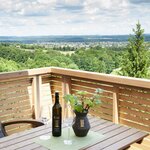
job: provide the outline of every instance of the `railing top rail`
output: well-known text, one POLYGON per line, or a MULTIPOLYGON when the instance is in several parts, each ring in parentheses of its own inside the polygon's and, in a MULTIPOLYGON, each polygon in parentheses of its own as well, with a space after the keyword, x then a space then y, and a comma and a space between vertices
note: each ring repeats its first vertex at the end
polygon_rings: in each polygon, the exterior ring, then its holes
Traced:
POLYGON ((9 72, 0 73, 0 81, 3 80, 8 80, 16 78, 21 78, 37 75, 41 75, 51 73, 51 67, 47 67, 43 68, 31 69, 19 71, 9 72))
POLYGON ((44 68, 32 69, 20 71, 12 72, 0 73, 0 81, 4 80, 8 80, 16 78, 28 77, 36 75, 42 75, 51 73, 63 75, 77 77, 94 80, 105 82, 108 82, 114 84, 121 84, 123 85, 132 86, 144 88, 149 88, 150 90, 150 80, 148 79, 142 79, 130 77, 126 77, 122 76, 112 75, 108 74, 100 73, 85 71, 69 69, 62 68, 56 67, 46 67, 44 68))
POLYGON ((89 79, 100 81, 107 82, 114 84, 120 84, 130 86, 140 87, 145 88, 149 88, 150 90, 150 80, 146 79, 142 79, 130 77, 119 76, 115 75, 100 73, 85 71, 69 69, 59 68, 55 67, 51 67, 51 72, 54 73, 64 75, 77 77, 89 79))

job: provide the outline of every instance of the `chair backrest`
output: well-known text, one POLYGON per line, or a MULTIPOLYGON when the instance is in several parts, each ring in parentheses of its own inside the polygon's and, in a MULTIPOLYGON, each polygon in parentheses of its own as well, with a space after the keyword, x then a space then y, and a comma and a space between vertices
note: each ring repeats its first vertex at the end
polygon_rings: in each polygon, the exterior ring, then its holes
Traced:
MULTIPOLYGON (((0 84, 0 120, 2 123, 4 122, 16 120, 25 119, 33 119, 33 111, 32 106, 33 108, 32 99, 32 78, 21 78, 23 79, 18 79, 5 81, 1 81, 0 84)), ((22 131, 28 128, 31 128, 31 125, 9 125, 11 126, 5 128, 8 132, 8 134, 10 134, 22 131)))
POLYGON ((0 121, 0 138, 5 137, 4 130, 2 125, 0 121))
MULTIPOLYGON (((32 74, 32 70, 31 72, 27 71, 18 71, 20 72, 10 73, 6 73, 6 79, 5 77, 5 73, 2 73, 2 76, 0 74, 0 78, 2 77, 2 80, 0 79, 0 120, 3 124, 4 123, 8 121, 11 121, 23 119, 38 119, 43 116, 40 116, 41 106, 44 105, 52 105, 51 85, 50 87, 51 79, 50 74, 47 73, 45 74, 42 73, 42 75, 38 74, 33 71, 33 76, 28 74, 32 74)), ((20 125, 10 125, 9 127, 5 127, 8 133, 8 135, 14 133, 22 131, 31 126, 27 125, 22 125, 18 124, 20 125)), ((48 115, 51 113, 47 111, 47 115, 46 117, 50 117, 48 119, 52 116, 48 115)))

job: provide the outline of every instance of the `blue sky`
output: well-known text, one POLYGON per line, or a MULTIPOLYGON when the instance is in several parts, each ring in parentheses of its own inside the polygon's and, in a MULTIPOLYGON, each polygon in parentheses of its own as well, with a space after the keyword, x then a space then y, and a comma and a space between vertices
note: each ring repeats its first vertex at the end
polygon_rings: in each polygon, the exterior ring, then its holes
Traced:
POLYGON ((38 35, 102 35, 131 34, 134 27, 138 20, 139 20, 145 30, 145 33, 150 33, 150 0, 0 0, 0 36, 8 36, 13 35, 17 36, 38 35))

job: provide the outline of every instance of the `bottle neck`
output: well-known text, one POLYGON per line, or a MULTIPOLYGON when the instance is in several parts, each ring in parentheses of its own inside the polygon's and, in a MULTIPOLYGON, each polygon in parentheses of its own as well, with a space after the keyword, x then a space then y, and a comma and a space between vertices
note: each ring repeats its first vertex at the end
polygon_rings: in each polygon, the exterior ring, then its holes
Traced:
POLYGON ((55 92, 55 103, 59 103, 59 93, 57 92, 55 92))

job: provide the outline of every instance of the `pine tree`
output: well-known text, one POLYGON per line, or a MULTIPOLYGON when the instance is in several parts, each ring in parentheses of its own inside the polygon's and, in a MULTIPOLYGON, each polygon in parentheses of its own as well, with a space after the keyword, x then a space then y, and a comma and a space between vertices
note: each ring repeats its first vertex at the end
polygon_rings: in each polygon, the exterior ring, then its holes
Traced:
POLYGON ((148 55, 144 42, 144 37, 143 32, 144 34, 144 29, 141 29, 141 24, 138 22, 136 25, 136 29, 133 29, 134 35, 132 36, 130 36, 128 45, 127 46, 127 50, 123 57, 122 61, 121 70, 124 76, 128 76, 132 77, 143 78, 147 77, 148 67, 149 67, 148 60, 147 54, 148 55))

